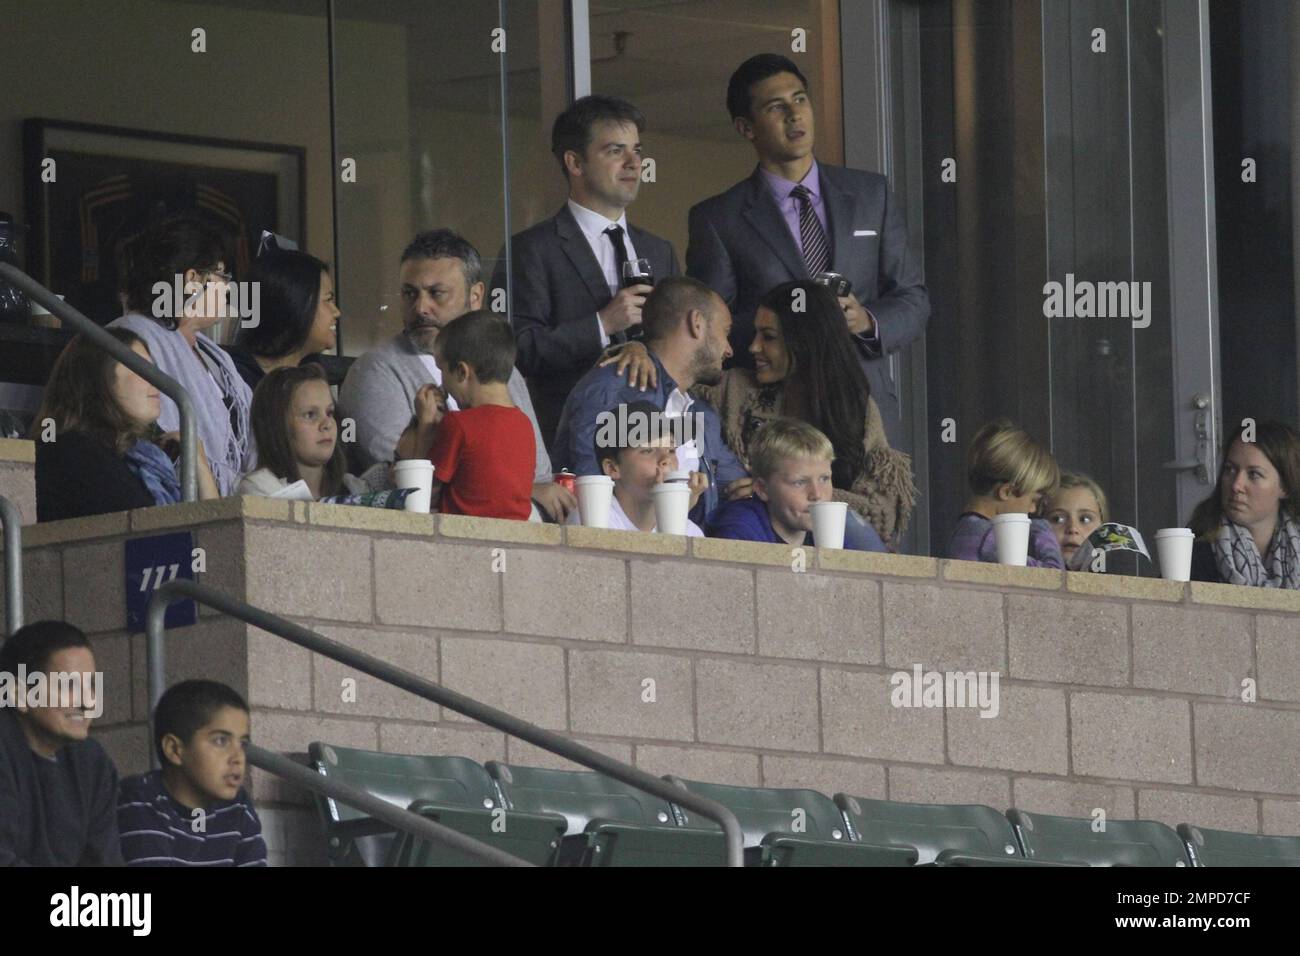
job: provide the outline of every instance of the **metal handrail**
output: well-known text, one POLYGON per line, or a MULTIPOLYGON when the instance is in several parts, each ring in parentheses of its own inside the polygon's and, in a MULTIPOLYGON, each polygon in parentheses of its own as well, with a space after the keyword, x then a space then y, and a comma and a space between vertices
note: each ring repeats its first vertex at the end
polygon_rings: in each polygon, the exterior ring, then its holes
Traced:
POLYGON ((530 867, 534 864, 423 816, 388 802, 343 782, 323 775, 280 754, 249 744, 246 753, 248 763, 304 788, 349 805, 380 821, 419 838, 441 844, 491 865, 530 867))
POLYGON ((165 685, 164 621, 167 606, 185 596, 335 661, 518 738, 664 800, 675 803, 719 824, 725 833, 727 866, 743 866, 743 834, 736 816, 722 804, 690 792, 639 769, 435 683, 194 581, 178 578, 162 584, 152 597, 146 616, 147 666, 150 713, 155 709, 165 685))
POLYGON ((66 324, 107 352, 137 375, 156 387, 176 403, 180 417, 181 477, 182 498, 185 502, 198 500, 196 411, 187 390, 176 380, 142 357, 28 275, 11 264, 0 262, 0 277, 16 286, 66 324))
POLYGON ((22 517, 16 506, 4 496, 0 496, 0 523, 3 527, 5 564, 6 634, 11 636, 23 625, 23 590, 21 537, 22 517))

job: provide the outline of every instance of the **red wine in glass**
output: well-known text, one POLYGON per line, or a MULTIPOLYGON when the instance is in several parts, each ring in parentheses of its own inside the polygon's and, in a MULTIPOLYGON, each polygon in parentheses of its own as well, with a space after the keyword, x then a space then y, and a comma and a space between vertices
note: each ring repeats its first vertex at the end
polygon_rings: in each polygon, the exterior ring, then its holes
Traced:
POLYGON ((654 285, 654 278, 653 271, 648 259, 644 258, 636 258, 624 262, 622 268, 622 289, 637 285, 654 285))

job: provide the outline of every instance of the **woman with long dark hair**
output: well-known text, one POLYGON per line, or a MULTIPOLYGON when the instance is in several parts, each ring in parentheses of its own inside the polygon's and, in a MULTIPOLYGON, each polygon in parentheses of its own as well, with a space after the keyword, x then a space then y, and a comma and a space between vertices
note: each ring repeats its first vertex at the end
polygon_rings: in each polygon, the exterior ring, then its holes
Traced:
MULTIPOLYGON (((755 369, 734 368, 726 370, 717 386, 697 386, 691 393, 713 404, 720 413, 724 440, 748 470, 748 450, 760 427, 779 417, 797 418, 813 425, 830 439, 835 455, 832 467, 835 500, 843 501, 874 526, 885 543, 893 548, 904 531, 916 498, 909 456, 889 447, 881 417, 861 367, 838 300, 828 288, 808 279, 779 284, 764 296, 755 317, 755 337, 749 348, 755 369)), ((640 343, 631 343, 618 350, 634 356, 609 351, 601 364, 617 360, 635 382, 654 370, 640 343)))
POLYGON ((1195 535, 1191 579, 1259 587, 1300 589, 1300 453, 1300 437, 1289 425, 1273 420, 1247 421, 1235 429, 1226 444, 1217 489, 1194 509, 1189 524, 1195 535))
POLYGON ((255 260, 248 279, 257 286, 259 299, 258 323, 240 329, 235 344, 227 349, 243 379, 254 390, 265 375, 277 368, 298 366, 319 353, 335 347, 337 324, 340 312, 335 303, 334 287, 327 263, 304 252, 271 248, 255 260))
MULTIPOLYGON (((30 434, 36 445, 37 521, 61 520, 171 503, 182 500, 175 459, 179 454, 177 433, 163 433, 157 424, 161 405, 159 391, 91 341, 79 335, 67 345, 54 366, 30 434)), ((198 473, 200 498, 217 498, 218 491, 200 444, 198 473)), ((126 329, 109 329, 109 334, 147 360, 152 358, 142 338, 126 329)))
MULTIPOLYGON (((198 434, 207 452, 217 486, 223 495, 232 494, 242 475, 256 466, 256 454, 249 423, 251 393, 226 352, 203 332, 233 313, 229 299, 231 276, 227 269, 222 235, 198 219, 173 217, 156 222, 124 245, 122 253, 123 294, 128 311, 109 326, 131 330, 144 341, 157 366, 184 386, 195 406, 198 434)), ((171 399, 162 395, 159 423, 167 431, 179 429, 179 409, 171 399)))

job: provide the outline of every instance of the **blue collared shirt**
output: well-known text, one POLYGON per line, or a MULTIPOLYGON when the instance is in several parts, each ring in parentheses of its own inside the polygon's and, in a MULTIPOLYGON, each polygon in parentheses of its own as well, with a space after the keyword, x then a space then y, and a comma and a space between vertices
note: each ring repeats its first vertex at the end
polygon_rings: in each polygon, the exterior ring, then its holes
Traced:
MULTIPOLYGON (((662 410, 677 386, 657 356, 651 350, 649 354, 657 369, 657 386, 644 392, 630 385, 625 375, 620 375, 612 365, 591 369, 575 386, 566 400, 553 445, 553 463, 558 467, 565 467, 577 475, 597 475, 602 473, 597 464, 594 443, 600 414, 617 408, 621 404, 646 400, 662 410)), ((700 457, 700 469, 709 477, 709 487, 690 516, 700 525, 718 507, 720 487, 748 474, 735 455, 722 439, 721 421, 716 409, 704 400, 695 399, 687 414, 700 414, 703 434, 693 434, 700 457)))

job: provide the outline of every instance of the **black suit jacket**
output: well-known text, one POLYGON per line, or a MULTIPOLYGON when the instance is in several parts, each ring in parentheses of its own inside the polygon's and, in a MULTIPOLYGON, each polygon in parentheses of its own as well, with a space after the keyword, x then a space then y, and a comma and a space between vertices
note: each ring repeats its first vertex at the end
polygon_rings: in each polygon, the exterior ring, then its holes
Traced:
MULTIPOLYGON (((550 448, 565 400, 577 380, 592 367, 602 351, 596 313, 612 300, 608 283, 587 241, 566 203, 554 217, 543 221, 512 237, 512 322, 518 350, 516 364, 527 380, 542 436, 550 448)), ((657 281, 680 273, 671 243, 629 223, 628 231, 637 256, 649 259, 657 281)), ((492 278, 492 288, 505 288, 503 255, 492 278)), ((611 338, 622 341, 622 333, 611 338)))
MULTIPOLYGON (((880 350, 876 353, 859 343, 860 357, 892 445, 899 447, 900 414, 896 385, 889 373, 887 356, 922 335, 930 312, 929 297, 922 283, 918 265, 908 253, 905 224, 888 191, 886 178, 878 174, 818 163, 820 185, 827 214, 832 268, 852 281, 853 292, 879 323, 880 350)), ((750 178, 694 206, 690 211, 687 274, 709 284, 726 300, 734 318, 731 341, 735 364, 751 366, 748 350, 754 335, 754 317, 759 299, 771 288, 783 282, 809 277, 802 253, 758 168, 750 178)))

